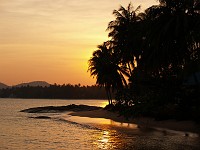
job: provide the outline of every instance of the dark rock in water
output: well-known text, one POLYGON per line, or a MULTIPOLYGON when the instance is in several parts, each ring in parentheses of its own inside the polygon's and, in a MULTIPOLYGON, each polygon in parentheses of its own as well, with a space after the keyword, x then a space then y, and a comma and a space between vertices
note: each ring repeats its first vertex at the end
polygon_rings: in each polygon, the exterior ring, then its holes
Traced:
POLYGON ((34 113, 55 113, 59 112, 72 111, 90 111, 94 110, 101 109, 101 107, 94 106, 80 105, 70 104, 72 105, 62 106, 53 106, 39 107, 31 108, 23 110, 19 111, 21 112, 34 113))
POLYGON ((45 116, 37 116, 35 117, 30 117, 28 118, 41 119, 51 119, 51 117, 45 116))

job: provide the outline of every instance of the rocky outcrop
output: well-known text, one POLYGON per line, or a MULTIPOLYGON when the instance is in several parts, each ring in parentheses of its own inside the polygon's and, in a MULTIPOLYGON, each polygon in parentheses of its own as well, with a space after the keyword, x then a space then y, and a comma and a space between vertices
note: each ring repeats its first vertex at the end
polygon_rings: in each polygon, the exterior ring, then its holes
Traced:
POLYGON ((31 108, 19 111, 21 112, 32 113, 54 113, 58 112, 73 111, 77 112, 78 111, 89 111, 101 109, 101 107, 94 106, 80 105, 70 104, 72 105, 62 106, 53 106, 39 107, 31 108))

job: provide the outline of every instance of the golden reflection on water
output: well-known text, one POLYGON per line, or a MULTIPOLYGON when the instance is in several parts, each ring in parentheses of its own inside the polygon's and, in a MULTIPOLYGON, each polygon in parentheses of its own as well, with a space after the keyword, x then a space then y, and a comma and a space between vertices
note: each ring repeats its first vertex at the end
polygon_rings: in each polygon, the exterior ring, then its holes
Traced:
POLYGON ((73 116, 69 116, 71 117, 66 119, 68 119, 72 121, 73 121, 81 123, 90 123, 104 125, 110 125, 119 127, 132 128, 137 129, 138 127, 138 125, 137 124, 127 123, 117 122, 110 119, 100 118, 93 118, 85 117, 73 116))
POLYGON ((101 101, 100 107, 104 107, 103 108, 107 105, 108 105, 108 101, 103 101, 102 103, 101 101))
MULTIPOLYGON (((190 149, 199 150, 200 144, 199 134, 195 136, 189 133, 189 136, 182 135, 182 133, 172 132, 163 134, 162 129, 155 130, 151 130, 136 129, 138 125, 117 122, 107 119, 99 118, 77 117, 68 115, 64 113, 62 114, 58 113, 52 114, 30 114, 19 112, 19 110, 32 107, 54 104, 57 105, 64 105, 65 101, 59 101, 47 100, 32 100, 0 99, 0 150, 9 149, 37 149, 42 150, 51 149, 60 150, 64 149, 71 150, 82 149, 87 150, 94 149, 92 150, 103 149, 121 150, 128 149, 161 149, 165 150, 190 149), (29 118, 29 116, 33 116, 36 115, 51 116, 51 119, 39 119, 29 118), (132 130, 125 130, 130 128, 132 130), (37 101, 37 104, 33 103, 37 101)), ((90 105, 96 104, 101 101, 95 101, 90 105)))
MULTIPOLYGON (((133 128, 137 129, 135 128, 138 128, 138 125, 136 124, 129 123, 125 123, 121 122, 120 124, 120 122, 116 122, 112 120, 110 120, 110 125, 121 127, 133 128)), ((108 120, 109 120, 109 119, 108 118, 108 120)))
POLYGON ((122 143, 122 139, 119 135, 115 129, 111 127, 118 127, 126 129, 130 128, 133 129, 138 129, 137 125, 136 124, 124 123, 116 122, 110 119, 98 118, 80 117, 76 116, 72 116, 68 119, 74 122, 77 122, 83 124, 92 124, 98 128, 102 129, 103 130, 97 133, 99 134, 95 134, 93 138, 96 140, 92 143, 98 147, 98 149, 118 149, 123 146, 122 143))
POLYGON ((110 134, 109 136, 109 131, 103 131, 99 138, 98 139, 98 143, 96 143, 98 146, 98 148, 103 149, 109 149, 107 148, 111 147, 111 143, 109 142, 110 134))
POLYGON ((120 148, 121 144, 121 140, 119 136, 118 135, 117 133, 116 135, 116 131, 107 130, 103 130, 98 136, 99 137, 94 137, 98 140, 97 141, 93 143, 96 145, 97 145, 98 149, 113 149, 120 148))

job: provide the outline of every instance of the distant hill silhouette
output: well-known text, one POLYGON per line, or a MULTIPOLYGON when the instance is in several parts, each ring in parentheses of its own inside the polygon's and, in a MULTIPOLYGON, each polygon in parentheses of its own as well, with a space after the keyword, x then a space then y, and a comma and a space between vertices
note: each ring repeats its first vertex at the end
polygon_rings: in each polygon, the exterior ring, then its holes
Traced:
POLYGON ((6 88, 10 87, 9 86, 0 82, 0 89, 6 88))
POLYGON ((13 86, 16 87, 23 87, 27 86, 34 87, 40 86, 41 87, 49 87, 50 85, 50 84, 44 81, 32 81, 34 82, 23 83, 13 86))

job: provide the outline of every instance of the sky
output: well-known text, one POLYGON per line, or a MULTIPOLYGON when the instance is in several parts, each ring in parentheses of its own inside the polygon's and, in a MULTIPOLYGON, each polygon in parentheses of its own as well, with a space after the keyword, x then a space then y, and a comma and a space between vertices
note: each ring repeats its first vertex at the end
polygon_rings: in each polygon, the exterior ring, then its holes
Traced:
MULTIPOLYGON (((131 0, 48 0, 0 0, 0 82, 10 85, 15 85, 23 82, 40 81, 45 81, 51 84, 57 83, 58 84, 72 84, 91 85, 95 84, 95 79, 93 79, 87 71, 88 67, 88 61, 92 55, 92 53, 98 45, 108 40, 106 29, 109 22, 115 18, 112 14, 114 9, 118 9, 121 5, 126 7, 131 0)), ((158 2, 155 0, 132 0, 133 7, 135 8, 141 4, 143 10, 144 9, 158 2)))

